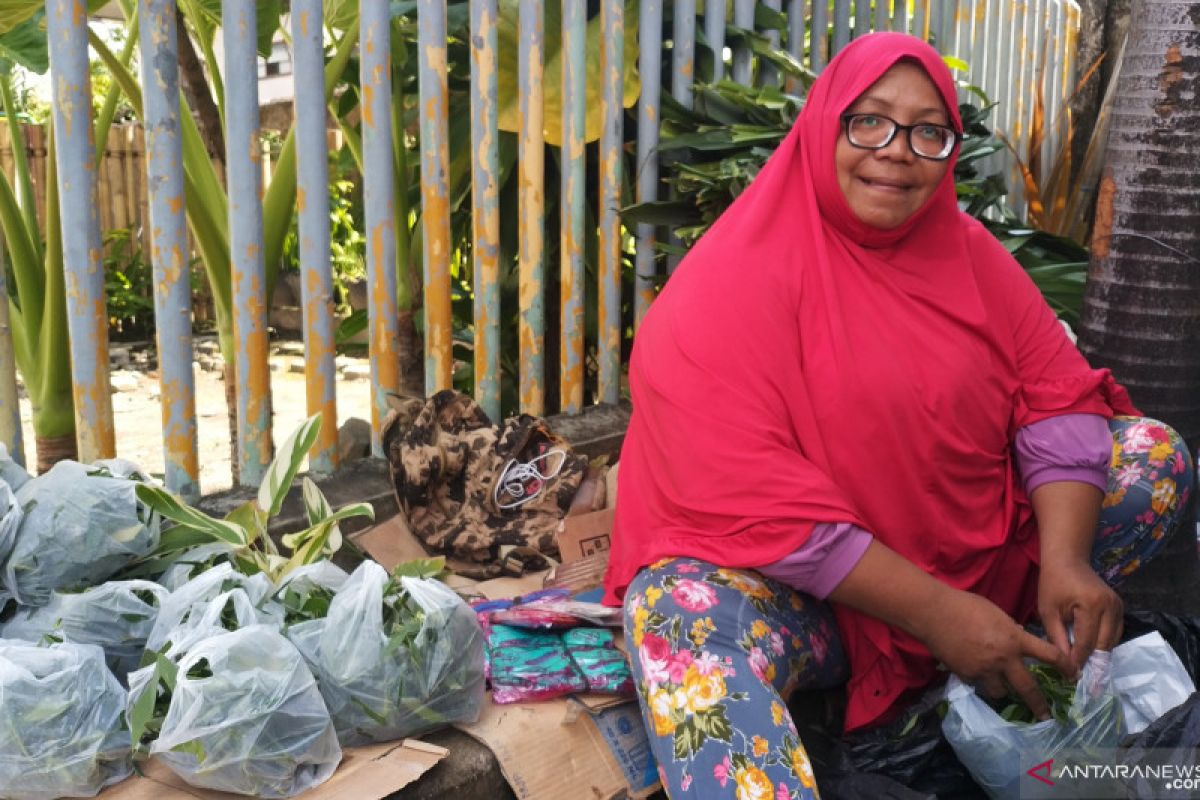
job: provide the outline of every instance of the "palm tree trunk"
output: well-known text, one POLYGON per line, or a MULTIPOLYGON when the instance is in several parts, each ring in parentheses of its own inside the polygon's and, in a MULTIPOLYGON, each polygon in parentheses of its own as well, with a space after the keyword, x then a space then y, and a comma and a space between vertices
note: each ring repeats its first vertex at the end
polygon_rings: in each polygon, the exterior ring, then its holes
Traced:
POLYGON ((1110 367, 1143 412, 1173 425, 1193 447, 1200 441, 1200 166, 1200 106, 1193 100, 1200 89, 1200 1, 1135 0, 1126 50, 1117 85, 1105 169, 1099 189, 1089 272, 1080 324, 1080 348, 1095 367, 1110 367))
POLYGON ((76 437, 74 432, 66 435, 54 437, 35 437, 35 444, 37 464, 36 470, 38 474, 45 473, 57 463, 64 460, 75 460, 78 456, 76 437))

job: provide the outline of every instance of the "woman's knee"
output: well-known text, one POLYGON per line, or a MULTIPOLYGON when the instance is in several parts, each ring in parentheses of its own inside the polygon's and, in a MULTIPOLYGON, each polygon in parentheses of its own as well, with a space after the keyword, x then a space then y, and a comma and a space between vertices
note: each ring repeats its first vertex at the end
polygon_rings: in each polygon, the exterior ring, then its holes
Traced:
POLYGON ((1098 533, 1093 555, 1097 567, 1108 580, 1115 581, 1131 573, 1158 553, 1186 517, 1194 483, 1193 459, 1182 438, 1169 426, 1154 419, 1135 417, 1116 417, 1109 423, 1114 442, 1106 495, 1102 504, 1098 533))

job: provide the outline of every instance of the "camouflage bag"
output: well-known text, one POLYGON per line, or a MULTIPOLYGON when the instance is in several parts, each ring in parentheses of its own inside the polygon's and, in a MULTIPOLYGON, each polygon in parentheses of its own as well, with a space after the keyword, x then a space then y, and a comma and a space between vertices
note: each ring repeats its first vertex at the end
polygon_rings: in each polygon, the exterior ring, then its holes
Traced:
POLYGON ((471 397, 446 389, 427 399, 400 399, 383 424, 382 442, 398 504, 414 535, 433 551, 468 563, 455 565, 457 571, 477 578, 522 571, 524 566, 545 556, 558 555, 554 537, 559 521, 566 513, 587 469, 587 458, 573 453, 568 442, 553 433, 542 419, 522 414, 495 425, 471 397))

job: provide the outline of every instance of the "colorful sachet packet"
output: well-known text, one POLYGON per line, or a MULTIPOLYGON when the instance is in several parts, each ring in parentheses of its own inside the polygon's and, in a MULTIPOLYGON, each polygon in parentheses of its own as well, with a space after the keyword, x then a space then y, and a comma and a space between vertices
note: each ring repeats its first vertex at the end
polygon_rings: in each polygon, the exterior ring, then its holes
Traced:
POLYGON ((634 695, 634 684, 626 657, 615 645, 613 632, 600 628, 575 628, 561 633, 561 637, 571 657, 582 673, 591 692, 630 696, 634 695))
POLYGON ((521 629, 493 623, 487 635, 493 700, 500 704, 548 699, 588 690, 589 684, 571 658, 561 637, 554 633, 521 629))

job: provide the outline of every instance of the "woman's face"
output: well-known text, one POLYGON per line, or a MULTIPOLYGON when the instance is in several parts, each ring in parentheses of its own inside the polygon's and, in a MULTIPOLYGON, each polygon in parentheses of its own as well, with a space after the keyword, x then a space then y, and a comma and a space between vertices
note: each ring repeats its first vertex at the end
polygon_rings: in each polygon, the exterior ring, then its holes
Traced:
MULTIPOLYGON (((899 131, 887 146, 878 150, 861 149, 850 144, 843 130, 838 138, 835 154, 836 168, 840 187, 849 207, 862 222, 879 229, 890 230, 901 225, 931 197, 948 169, 950 161, 935 161, 916 156, 910 149, 906 132, 899 131)), ((951 124, 940 94, 923 69, 915 64, 901 62, 891 68, 851 104, 846 113, 876 113, 890 118, 901 124, 930 123, 947 126, 951 124)))

